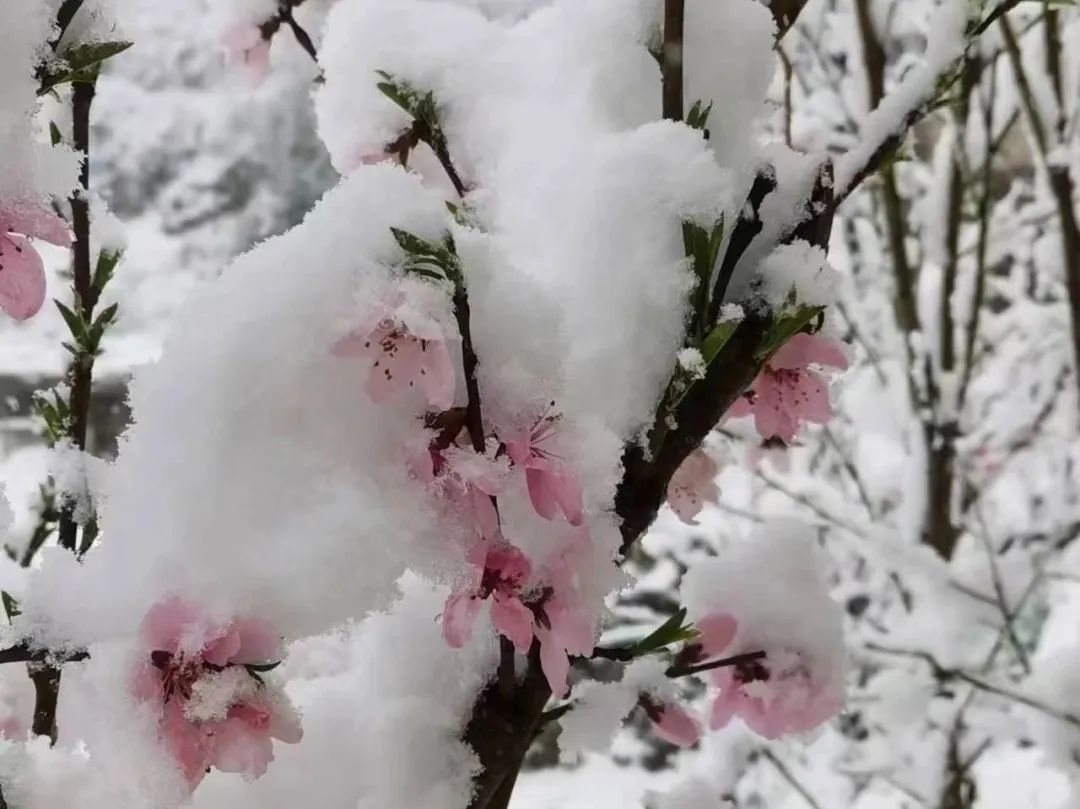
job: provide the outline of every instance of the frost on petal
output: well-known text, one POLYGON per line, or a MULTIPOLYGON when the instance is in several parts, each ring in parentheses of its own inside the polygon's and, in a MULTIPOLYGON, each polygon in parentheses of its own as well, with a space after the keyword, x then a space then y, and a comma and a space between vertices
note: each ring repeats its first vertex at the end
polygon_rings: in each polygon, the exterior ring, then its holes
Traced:
POLYGON ((704 450, 698 449, 686 458, 670 481, 667 492, 667 502, 678 517, 686 524, 697 525, 696 517, 703 507, 705 502, 714 500, 716 492, 715 479, 718 470, 716 464, 704 450))
POLYGON ((442 632, 445 640, 452 648, 459 648, 465 645, 471 637, 472 629, 481 606, 481 601, 470 593, 464 592, 455 592, 447 599, 442 615, 442 632))
POLYGON ((9 233, 0 235, 0 307, 16 320, 25 320, 36 314, 44 303, 46 291, 44 267, 40 256, 29 240, 21 236, 9 233))
POLYGON ((496 630, 512 642, 517 649, 523 653, 527 653, 532 643, 534 621, 532 612, 517 598, 507 597, 496 594, 491 606, 491 620, 496 630))
POLYGON ((654 732, 660 737, 677 747, 686 748, 692 747, 700 740, 701 729, 697 721, 688 713, 676 705, 668 704, 659 708, 655 719, 651 716, 654 732))

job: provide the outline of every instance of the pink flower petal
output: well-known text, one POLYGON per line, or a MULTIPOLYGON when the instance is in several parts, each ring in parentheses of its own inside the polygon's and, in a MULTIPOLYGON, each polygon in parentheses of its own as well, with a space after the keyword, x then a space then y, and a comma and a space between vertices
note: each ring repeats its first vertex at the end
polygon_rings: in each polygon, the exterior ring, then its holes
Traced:
POLYGON ((31 202, 20 202, 0 211, 0 231, 18 234, 28 237, 41 239, 60 247, 69 247, 74 240, 66 222, 46 206, 31 202))
POLYGON ((576 604, 565 604, 557 598, 548 603, 546 611, 550 625, 551 639, 569 653, 576 655, 590 655, 595 647, 593 629, 582 607, 576 604))
POLYGON ((698 449, 685 459, 670 481, 667 492, 668 504, 683 523, 697 525, 696 517, 706 501, 714 501, 716 492, 715 478, 718 471, 716 464, 705 451, 698 449))
POLYGON ((735 715, 737 706, 735 700, 728 694, 722 693, 714 699, 710 715, 710 728, 713 730, 718 730, 727 726, 735 715))
POLYGON ((282 659, 281 637, 269 626, 260 620, 242 618, 234 621, 233 628, 239 638, 239 646, 228 662, 240 664, 263 664, 276 662, 282 659))
POLYGON ((442 341, 427 341, 424 345, 423 365, 419 372, 423 377, 423 387, 430 405, 439 410, 447 410, 453 406, 456 380, 453 363, 446 343, 442 341))
POLYGON ((567 682, 570 668, 570 663, 564 648, 545 630, 538 629, 537 634, 541 644, 540 649, 541 666, 553 695, 559 698, 565 697, 569 690, 567 682))
POLYGON ((774 369, 803 370, 811 363, 841 369, 847 368, 848 363, 841 344, 816 334, 797 333, 769 359, 768 366, 774 369))
POLYGON ((266 709, 245 704, 231 708, 224 720, 213 724, 214 742, 210 763, 223 772, 238 773, 250 778, 258 778, 264 774, 273 758, 273 746, 269 730, 270 718, 266 709))
POLYGON ((457 591, 451 594, 444 607, 442 618, 442 634, 448 645, 454 648, 459 648, 465 645, 471 637, 473 628, 482 602, 470 593, 457 591))
POLYGON ((44 303, 46 291, 45 273, 41 257, 27 238, 10 233, 0 235, 0 307, 16 320, 26 320, 38 312, 44 303))
POLYGON ((554 520, 559 510, 559 504, 550 486, 550 473, 543 469, 526 468, 525 472, 526 476, 527 489, 534 509, 540 516, 548 520, 554 520))
POLYGON ((753 411, 749 397, 742 394, 728 410, 726 416, 730 418, 739 418, 752 415, 753 411))
POLYGON ((218 666, 224 666, 230 663, 241 647, 241 639, 238 632, 230 626, 218 637, 207 643, 203 649, 202 656, 207 663, 218 666))
POLYGON ((660 708, 660 714, 658 720, 654 720, 653 727, 655 733, 673 745, 683 748, 693 747, 701 738, 701 729, 696 720, 685 711, 677 706, 669 704, 660 708))
POLYGON ((738 626, 736 619, 731 615, 726 613, 720 614, 713 613, 696 622, 696 626, 700 634, 698 641, 702 648, 707 659, 716 657, 725 651, 734 639, 738 626))
POLYGON ((802 397, 799 407, 801 417, 805 420, 818 424, 827 424, 833 416, 827 384, 823 379, 813 372, 807 371, 801 375, 799 390, 802 397))
POLYGON ((497 593, 491 604, 491 620, 497 631, 510 640, 519 651, 527 654, 532 644, 534 619, 532 612, 517 598, 507 597, 497 593))
POLYGON ((177 596, 172 596, 154 605, 144 617, 139 630, 139 634, 142 645, 152 651, 161 650, 174 653, 180 650, 180 643, 183 636, 190 633, 194 625, 202 631, 205 623, 202 613, 193 606, 177 596))
POLYGON ((164 704, 160 730, 165 746, 177 765, 192 791, 200 784, 206 773, 212 753, 213 737, 209 731, 188 721, 179 702, 174 700, 164 704))

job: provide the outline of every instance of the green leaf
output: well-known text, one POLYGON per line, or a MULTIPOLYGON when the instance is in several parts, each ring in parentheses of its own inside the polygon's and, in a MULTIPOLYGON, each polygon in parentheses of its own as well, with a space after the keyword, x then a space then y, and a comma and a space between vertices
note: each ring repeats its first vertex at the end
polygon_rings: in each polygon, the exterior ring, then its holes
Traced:
POLYGON ((113 276, 116 267, 123 255, 123 250, 113 251, 103 249, 99 252, 92 280, 92 284, 99 294, 102 292, 107 284, 113 276))
POLYGON ((18 601, 6 591, 0 591, 0 599, 2 599, 4 609, 9 621, 21 614, 21 610, 18 601))
POLYGON ((728 320, 722 320, 708 335, 703 342, 701 351, 704 362, 707 368, 727 343, 742 321, 741 317, 728 320))
POLYGON ((412 256, 436 258, 441 256, 445 252, 443 248, 425 240, 407 231, 394 227, 390 227, 391 232, 398 245, 408 254, 412 256))
POLYGON ((692 128, 703 132, 708 139, 707 123, 713 107, 713 102, 706 103, 702 100, 696 100, 685 118, 685 123, 692 128))
POLYGON ((59 62, 55 70, 47 69, 42 77, 39 95, 44 94, 64 83, 92 83, 96 80, 102 66, 107 60, 131 47, 133 43, 126 41, 97 43, 77 45, 66 49, 58 54, 59 62))
POLYGON ((58 146, 62 141, 63 137, 59 128, 55 123, 50 121, 49 126, 51 146, 58 146))
POLYGON ((85 343, 87 336, 87 330, 86 325, 80 314, 77 314, 64 304, 58 300, 54 299, 54 302, 66 323, 73 338, 80 344, 85 343))
POLYGON ((796 334, 804 330, 817 317, 823 313, 823 307, 814 307, 797 305, 792 309, 783 311, 776 316, 765 335, 755 354, 755 359, 766 359, 786 343, 796 334))
POLYGON ((90 328, 87 343, 87 349, 92 353, 96 353, 106 329, 115 322, 118 309, 118 303, 113 303, 99 314, 90 328))
POLYGON ((647 636, 632 646, 635 656, 648 653, 672 644, 696 637, 697 633, 693 627, 684 624, 687 613, 686 608, 681 608, 659 627, 647 636))

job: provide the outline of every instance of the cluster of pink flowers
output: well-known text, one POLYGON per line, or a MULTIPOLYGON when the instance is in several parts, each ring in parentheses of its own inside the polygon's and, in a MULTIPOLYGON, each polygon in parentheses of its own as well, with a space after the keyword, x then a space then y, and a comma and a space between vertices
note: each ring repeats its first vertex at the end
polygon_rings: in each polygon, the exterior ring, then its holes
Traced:
MULTIPOLYGON (((827 381, 810 366, 844 369, 848 365, 841 344, 815 334, 798 333, 771 357, 750 388, 731 408, 727 415, 735 418, 753 415, 756 430, 764 441, 750 452, 749 461, 754 465, 768 455, 779 468, 786 468, 785 450, 794 440, 805 421, 826 424, 832 417, 827 381)), ((697 516, 707 502, 715 502, 717 491, 715 480, 718 470, 716 464, 703 449, 698 449, 685 460, 671 480, 667 492, 667 502, 675 514, 686 524, 697 525, 697 516)))
POLYGON ((832 416, 827 382, 820 374, 810 369, 812 365, 842 369, 847 368, 847 359, 840 344, 816 334, 800 333, 794 336, 770 358, 752 386, 729 411, 730 417, 754 416, 756 429, 763 439, 777 438, 785 444, 791 444, 805 421, 826 425, 832 416))
POLYGON ((71 234, 66 224, 60 217, 40 204, 31 202, 18 202, 0 206, 0 308, 16 320, 25 320, 36 314, 44 303, 46 291, 44 266, 40 255, 33 245, 33 239, 40 239, 62 247, 69 247, 72 242, 71 234))
POLYGON ((133 689, 136 698, 159 709, 159 735, 193 791, 211 767, 252 778, 262 776, 273 757, 273 738, 286 743, 298 743, 302 735, 299 718, 283 693, 265 682, 260 674, 273 668, 281 658, 281 641, 265 623, 251 619, 236 619, 224 625, 212 622, 198 608, 174 596, 150 608, 140 627, 140 645, 147 651, 136 667, 133 689))
POLYGON ((591 653, 594 634, 577 590, 575 566, 589 549, 590 537, 585 518, 581 483, 576 472, 555 450, 560 415, 546 411, 502 439, 494 435, 483 435, 484 451, 477 451, 460 412, 453 410, 456 377, 447 344, 458 336, 439 316, 429 297, 435 287, 404 280, 391 303, 376 305, 365 321, 334 346, 336 356, 360 358, 370 363, 366 387, 370 400, 381 404, 411 389, 422 392, 430 409, 428 421, 449 421, 451 425, 404 455, 412 477, 434 491, 448 518, 452 516, 469 524, 464 552, 468 576, 448 597, 441 620, 446 643, 456 648, 468 642, 483 605, 488 602, 492 626, 522 653, 528 653, 535 639, 539 644, 540 659, 553 693, 565 694, 571 656, 591 653), (565 540, 539 568, 505 537, 496 503, 499 496, 516 480, 522 480, 535 513, 547 521, 565 520, 569 527, 565 540))
MULTIPOLYGON (((712 704, 709 726, 714 730, 722 729, 737 715, 752 730, 764 738, 772 740, 787 734, 809 732, 837 714, 842 707, 840 697, 833 684, 810 666, 802 654, 795 649, 759 649, 764 655, 740 654, 732 655, 731 662, 708 671, 709 680, 716 691, 712 704)), ((684 665, 720 661, 725 653, 732 654, 732 644, 738 633, 738 621, 730 614, 714 613, 697 622, 699 637, 689 645, 679 657, 684 665)), ((653 723, 655 733, 671 743, 683 747, 692 746, 700 739, 701 722, 687 711, 672 703, 661 704, 644 696, 641 703, 653 723)), ((740 645, 748 650, 754 644, 744 640, 740 645)))

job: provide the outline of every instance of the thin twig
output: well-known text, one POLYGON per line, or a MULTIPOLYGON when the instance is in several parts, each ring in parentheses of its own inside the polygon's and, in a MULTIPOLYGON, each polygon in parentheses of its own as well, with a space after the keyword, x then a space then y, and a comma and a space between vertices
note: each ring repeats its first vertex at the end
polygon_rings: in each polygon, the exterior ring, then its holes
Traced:
POLYGON ((670 667, 665 671, 665 675, 670 678, 679 678, 693 675, 721 668, 738 666, 767 658, 767 654, 763 650, 741 654, 708 662, 691 665, 677 666, 670 667))
POLYGON ((786 765, 767 748, 762 748, 760 751, 761 756, 772 764, 777 771, 812 809, 823 809, 822 805, 816 800, 806 788, 794 775, 786 765))

